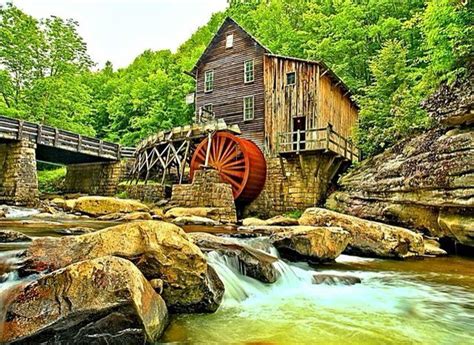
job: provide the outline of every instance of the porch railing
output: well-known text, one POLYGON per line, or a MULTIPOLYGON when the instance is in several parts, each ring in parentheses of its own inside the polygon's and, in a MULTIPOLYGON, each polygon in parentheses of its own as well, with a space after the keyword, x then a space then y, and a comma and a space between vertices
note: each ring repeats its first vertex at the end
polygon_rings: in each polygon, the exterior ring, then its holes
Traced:
POLYGON ((333 152, 351 161, 359 161, 359 151, 352 141, 336 132, 331 125, 324 128, 319 128, 278 133, 277 148, 277 153, 295 153, 315 151, 324 150, 333 152))

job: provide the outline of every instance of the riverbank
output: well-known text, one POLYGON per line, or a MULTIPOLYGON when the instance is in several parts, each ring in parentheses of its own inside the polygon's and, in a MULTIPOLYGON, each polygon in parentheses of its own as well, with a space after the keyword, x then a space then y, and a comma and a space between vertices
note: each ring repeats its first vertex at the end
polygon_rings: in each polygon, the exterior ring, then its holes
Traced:
MULTIPOLYGON (((474 259, 454 256, 435 258, 413 259, 404 261, 341 255, 334 260, 323 264, 283 259, 268 234, 242 233, 243 228, 224 226, 188 225, 184 227, 188 233, 204 232, 223 235, 222 239, 232 239, 241 245, 265 252, 278 258, 272 265, 279 276, 274 284, 264 283, 248 276, 248 271, 234 257, 219 250, 205 251, 206 261, 215 270, 225 289, 222 302, 214 314, 180 314, 170 313, 170 323, 158 343, 218 344, 225 343, 313 344, 317 343, 334 344, 349 341, 354 344, 412 344, 467 343, 474 335, 470 326, 474 320, 474 259), (315 276, 330 276, 330 279, 315 280, 315 276)), ((96 230, 124 223, 124 221, 103 221, 92 218, 70 219, 36 217, 39 212, 17 209, 18 218, 0 221, 0 230, 14 230, 36 239, 50 236, 61 238, 68 235, 66 229, 82 226, 96 230)), ((1 247, 3 260, 14 257, 30 245, 29 241, 5 244, 1 247)), ((4 293, 20 282, 17 273, 12 272, 0 287, 4 293)), ((261 225, 259 229, 275 230, 276 225, 261 225)), ((281 218, 279 222, 288 221, 287 227, 295 226, 293 220, 281 218)))

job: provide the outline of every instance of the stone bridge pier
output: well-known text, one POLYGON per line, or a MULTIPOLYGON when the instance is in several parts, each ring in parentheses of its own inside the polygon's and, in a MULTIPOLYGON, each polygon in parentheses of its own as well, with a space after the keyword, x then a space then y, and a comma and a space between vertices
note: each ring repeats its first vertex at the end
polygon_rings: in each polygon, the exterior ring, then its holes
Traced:
MULTIPOLYGON (((35 143, 25 140, 13 141, 0 141, 0 204, 35 207, 38 203, 39 199, 37 168, 37 160, 58 163, 52 159, 44 159, 50 156, 45 154, 44 150, 35 143)), ((127 160, 78 163, 71 161, 59 162, 67 166, 67 172, 62 191, 69 193, 82 193, 94 195, 112 196, 117 193, 119 183, 125 175, 127 160)), ((53 157, 59 157, 58 153, 53 157)))
POLYGON ((34 206, 38 201, 39 196, 37 175, 36 158, 36 144, 26 141, 13 141, 5 143, 0 143, 0 203, 12 205, 19 205, 34 206))

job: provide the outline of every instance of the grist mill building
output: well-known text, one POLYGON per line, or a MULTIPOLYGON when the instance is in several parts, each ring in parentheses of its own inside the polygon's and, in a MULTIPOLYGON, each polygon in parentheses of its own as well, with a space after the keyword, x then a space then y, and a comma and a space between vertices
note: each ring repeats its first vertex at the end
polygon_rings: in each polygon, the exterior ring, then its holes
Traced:
POLYGON ((212 132, 196 130, 197 124, 187 126, 157 135, 143 143, 138 149, 137 177, 153 174, 150 156, 155 155, 158 167, 154 172, 162 171, 162 182, 166 181, 165 174, 175 167, 178 173, 177 183, 185 183, 189 166, 191 176, 204 166, 212 167, 220 172, 221 180, 232 185, 235 201, 248 211, 274 214, 317 205, 324 197, 331 183, 341 171, 358 159, 358 152, 350 138, 358 119, 358 105, 352 100, 350 91, 341 79, 323 63, 274 54, 232 19, 227 17, 190 73, 196 81, 196 90, 194 96, 197 123, 203 123, 203 118, 217 120, 212 132), (171 146, 168 150, 173 154, 166 154, 166 148, 171 146))

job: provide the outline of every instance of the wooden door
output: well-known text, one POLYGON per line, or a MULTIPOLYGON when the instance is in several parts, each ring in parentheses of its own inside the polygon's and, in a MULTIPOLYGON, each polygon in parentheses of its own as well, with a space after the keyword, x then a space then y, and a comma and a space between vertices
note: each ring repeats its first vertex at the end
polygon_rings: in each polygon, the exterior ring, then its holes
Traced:
POLYGON ((293 121, 292 125, 293 129, 293 150, 297 151, 306 149, 306 142, 305 144, 306 136, 306 117, 304 116, 299 116, 297 117, 293 117, 293 121), (300 131, 299 136, 299 141, 298 138, 298 131, 300 131))

